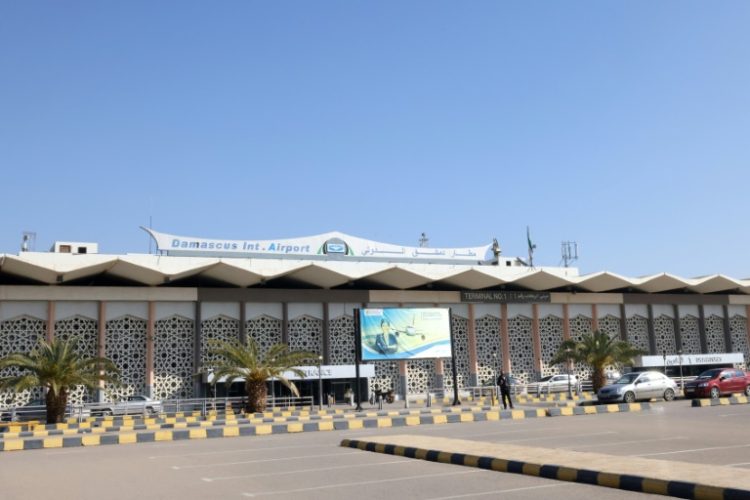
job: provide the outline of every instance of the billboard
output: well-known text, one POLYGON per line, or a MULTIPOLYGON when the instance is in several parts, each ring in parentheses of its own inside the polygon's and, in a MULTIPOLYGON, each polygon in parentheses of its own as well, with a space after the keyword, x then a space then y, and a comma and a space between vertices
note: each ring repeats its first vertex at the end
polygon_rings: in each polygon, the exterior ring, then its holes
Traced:
POLYGON ((361 361, 408 359, 443 358, 451 357, 452 353, 451 347, 450 308, 365 308, 359 310, 360 342, 361 361))

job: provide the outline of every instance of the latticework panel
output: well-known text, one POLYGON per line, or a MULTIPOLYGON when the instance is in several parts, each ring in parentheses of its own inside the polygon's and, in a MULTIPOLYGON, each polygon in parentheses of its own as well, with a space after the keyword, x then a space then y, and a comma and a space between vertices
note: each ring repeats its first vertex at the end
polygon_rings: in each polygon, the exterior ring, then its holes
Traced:
POLYGON ((635 348, 643 350, 646 352, 650 352, 648 333, 648 319, 639 315, 634 315, 634 316, 627 318, 626 325, 627 323, 627 340, 635 348))
POLYGON ((196 370, 194 363, 194 320, 175 315, 155 322, 154 367, 154 393, 156 398, 165 399, 193 398, 193 383, 196 370))
MULTIPOLYGON (((459 388, 468 386, 469 376, 468 337, 468 319, 457 316, 452 316, 452 324, 454 339, 454 356, 456 360, 457 376, 459 388)), ((452 360, 447 358, 444 362, 444 388, 453 388, 452 367, 452 360)))
MULTIPOLYGON (((591 318, 582 315, 578 315, 575 317, 570 319, 570 329, 571 339, 577 342, 581 341, 584 335, 592 335, 592 322, 591 318)), ((576 374, 584 380, 587 380, 591 378, 591 367, 587 364, 578 362, 574 364, 574 374, 576 374)))
POLYGON ((265 355, 271 347, 282 342, 282 320, 277 319, 266 315, 263 315, 246 321, 246 331, 248 338, 252 338, 256 343, 260 351, 261 355, 265 355))
POLYGON ((539 321, 541 347, 542 365, 542 376, 546 376, 564 372, 564 366, 556 365, 550 365, 550 361, 558 351, 563 340, 563 319, 555 316, 546 316, 539 321))
POLYGON ((120 370, 120 385, 107 385, 104 396, 109 400, 120 400, 132 395, 145 393, 145 368, 146 346, 146 333, 147 321, 129 315, 106 322, 105 349, 105 356, 114 362, 120 370))
POLYGON ((481 385, 494 385, 496 376, 502 365, 502 356, 500 330, 500 319, 489 315, 475 320, 475 332, 477 347, 478 375, 478 383, 481 385))
POLYGON ((657 354, 667 353, 668 355, 677 353, 675 334, 674 320, 666 315, 661 315, 654 319, 654 331, 657 354))
POLYGON ((724 332, 723 318, 714 315, 705 318, 705 330, 708 353, 722 353, 726 352, 724 332))
POLYGON ((320 355, 322 352, 321 344, 322 336, 322 328, 323 324, 322 320, 308 316, 302 316, 290 321, 289 322, 289 346, 292 351, 309 351, 320 355))
POLYGON ((699 325, 699 320, 696 316, 688 315, 680 319, 680 327, 682 346, 682 350, 684 354, 700 354, 701 352, 700 334, 699 325))
POLYGON ((508 319, 508 332, 510 349, 511 373, 522 383, 531 383, 535 378, 533 357, 532 320, 524 316, 516 316, 508 319))
POLYGON ((740 352, 744 354, 745 362, 741 365, 744 370, 750 361, 750 347, 748 343, 747 328, 747 320, 744 316, 735 315, 730 318, 730 329, 732 341, 733 352, 740 352))
POLYGON ((399 389, 397 382, 399 377, 398 363, 394 362, 374 362, 375 375, 371 380, 370 391, 380 390, 383 391, 393 390, 398 393, 399 389))
POLYGON ((215 366, 217 362, 222 361, 221 357, 217 356, 214 351, 219 344, 223 342, 239 342, 239 321, 235 319, 224 316, 218 316, 201 322, 201 365, 200 369, 209 370, 215 366))
POLYGON ((430 359, 420 359, 416 360, 407 361, 407 382, 409 394, 423 394, 435 387, 434 376, 435 372, 434 365, 434 360, 430 359))
MULTIPOLYGON (((77 340, 77 353, 81 356, 87 358, 97 357, 98 321, 96 320, 77 315, 70 318, 59 320, 55 322, 55 337, 62 340, 68 340, 75 337, 77 340)), ((93 400, 91 391, 87 391, 85 387, 81 385, 78 386, 69 394, 68 399, 69 404, 78 405, 82 404, 86 401, 91 401, 93 400)))
POLYGON ((342 316, 329 321, 329 338, 330 360, 331 364, 337 364, 342 365, 355 363, 355 336, 354 319, 349 316, 342 316))
POLYGON ((609 314, 602 318, 599 318, 598 323, 598 328, 600 332, 607 334, 611 338, 620 338, 621 322, 619 318, 609 314))
MULTIPOLYGON (((46 335, 46 322, 29 316, 20 316, 0 323, 0 359, 12 353, 30 353, 37 345, 40 339, 44 339, 46 335)), ((27 404, 32 398, 36 399, 41 396, 41 390, 35 389, 18 392, 8 391, 0 392, 0 408, 7 408, 27 404)), ((21 371, 15 368, 7 368, 0 371, 0 377, 21 375, 21 371)))

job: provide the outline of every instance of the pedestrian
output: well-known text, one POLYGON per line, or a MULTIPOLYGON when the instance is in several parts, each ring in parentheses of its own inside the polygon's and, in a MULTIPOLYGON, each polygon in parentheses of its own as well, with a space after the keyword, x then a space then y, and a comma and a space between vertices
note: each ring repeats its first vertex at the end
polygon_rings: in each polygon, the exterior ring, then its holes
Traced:
POLYGON ((508 379, 505 374, 501 371, 497 381, 497 383, 500 388, 502 401, 504 409, 508 409, 508 405, 513 410, 513 405, 512 400, 510 394, 510 387, 508 379))

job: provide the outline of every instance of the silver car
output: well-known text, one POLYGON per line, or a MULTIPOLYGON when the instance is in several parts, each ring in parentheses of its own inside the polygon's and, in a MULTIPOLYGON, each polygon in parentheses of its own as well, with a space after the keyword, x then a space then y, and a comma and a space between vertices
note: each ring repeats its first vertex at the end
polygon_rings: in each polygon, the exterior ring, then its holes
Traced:
POLYGON ((667 401, 674 400, 677 389, 677 384, 672 380, 660 372, 650 371, 648 372, 634 372, 625 374, 612 384, 604 386, 598 391, 597 395, 599 402, 608 402, 621 401, 629 403, 639 400, 649 400, 655 398, 662 398, 667 401))

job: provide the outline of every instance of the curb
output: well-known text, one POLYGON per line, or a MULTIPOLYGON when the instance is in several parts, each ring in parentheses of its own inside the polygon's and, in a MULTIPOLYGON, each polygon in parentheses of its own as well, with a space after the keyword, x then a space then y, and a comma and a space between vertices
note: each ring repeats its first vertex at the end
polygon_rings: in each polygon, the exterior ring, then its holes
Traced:
POLYGON ((746 404, 750 403, 750 400, 745 396, 734 396, 729 398, 707 399, 693 399, 691 405, 693 407, 707 407, 729 405, 733 405, 746 404))
POLYGON ((582 415, 592 414, 613 413, 617 413, 632 412, 651 409, 651 404, 647 402, 641 403, 627 403, 600 405, 581 406, 557 408, 550 408, 546 410, 548 417, 582 415))
POLYGON ((750 499, 750 490, 717 487, 688 482, 659 480, 642 476, 607 473, 592 470, 509 460, 494 457, 473 455, 393 445, 357 440, 343 439, 340 446, 374 452, 449 464, 473 467, 501 472, 515 473, 565 481, 595 485, 631 491, 694 499, 750 499))

